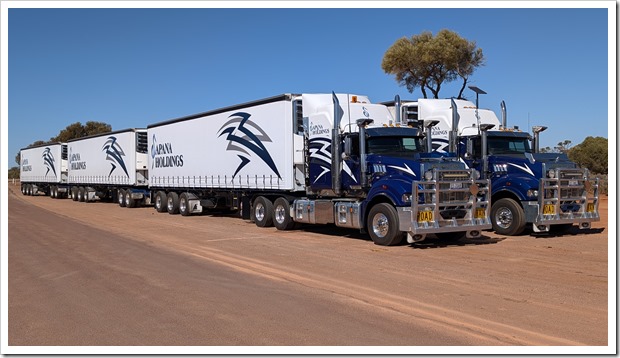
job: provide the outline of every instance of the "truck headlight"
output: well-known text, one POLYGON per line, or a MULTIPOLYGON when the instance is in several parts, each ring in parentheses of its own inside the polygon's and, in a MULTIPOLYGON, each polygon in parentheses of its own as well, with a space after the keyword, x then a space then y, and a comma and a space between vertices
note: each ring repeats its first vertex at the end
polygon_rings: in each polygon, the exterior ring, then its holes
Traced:
POLYGON ((433 174, 432 170, 429 170, 424 173, 424 178, 428 181, 432 180, 433 178, 433 174))
POLYGON ((412 194, 410 193, 406 193, 402 195, 402 201, 406 203, 410 203, 412 198, 412 194))
POLYGON ((547 173, 547 177, 552 179, 555 178, 555 171, 553 170, 549 170, 547 173))
POLYGON ((472 175, 474 180, 478 180, 480 177, 480 172, 478 170, 474 169, 472 169, 472 175))
POLYGON ((527 196, 530 197, 536 197, 537 199, 538 195, 538 190, 534 189, 531 189, 527 191, 527 196))

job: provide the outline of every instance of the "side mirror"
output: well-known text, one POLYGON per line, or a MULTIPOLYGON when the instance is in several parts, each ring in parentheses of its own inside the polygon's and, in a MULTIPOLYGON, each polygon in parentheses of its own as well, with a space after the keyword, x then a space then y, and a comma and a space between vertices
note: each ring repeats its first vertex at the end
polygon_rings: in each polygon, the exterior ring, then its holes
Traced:
POLYGON ((473 158, 474 154, 473 153, 474 150, 473 145, 473 141, 470 137, 468 140, 467 138, 465 157, 469 159, 469 158, 473 158))
POLYGON ((342 159, 346 159, 350 159, 351 154, 353 151, 353 141, 351 137, 350 136, 346 136, 344 142, 344 150, 342 154, 342 159))

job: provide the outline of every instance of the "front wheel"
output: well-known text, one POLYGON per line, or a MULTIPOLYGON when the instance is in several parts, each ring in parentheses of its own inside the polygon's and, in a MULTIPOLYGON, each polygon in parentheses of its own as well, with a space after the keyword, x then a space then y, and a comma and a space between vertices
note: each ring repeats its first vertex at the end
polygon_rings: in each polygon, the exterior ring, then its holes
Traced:
POLYGON ((498 200, 492 204, 491 214, 493 230, 498 234, 511 236, 520 235, 524 230, 526 222, 525 221, 525 216, 523 208, 515 200, 508 198, 504 198, 498 200))
POLYGON ((396 210, 392 205, 385 203, 379 203, 371 208, 367 220, 367 226, 369 234, 374 243, 378 245, 387 246, 398 245, 404 240, 404 233, 399 230, 398 214, 396 210))

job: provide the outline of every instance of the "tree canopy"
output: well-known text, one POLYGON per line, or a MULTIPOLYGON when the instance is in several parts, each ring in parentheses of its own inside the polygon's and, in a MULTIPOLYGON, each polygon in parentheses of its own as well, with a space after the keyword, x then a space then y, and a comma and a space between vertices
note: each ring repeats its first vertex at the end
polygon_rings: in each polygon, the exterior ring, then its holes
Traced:
POLYGON ((571 160, 577 163, 581 166, 589 169, 592 173, 599 174, 608 174, 608 139, 601 137, 594 137, 588 136, 582 143, 568 150, 568 155, 571 160))
POLYGON ((475 42, 463 38, 455 32, 443 28, 435 37, 431 32, 424 32, 418 35, 414 35, 410 38, 404 37, 397 40, 385 53, 382 62, 382 68, 385 73, 394 75, 397 82, 411 93, 417 88, 421 89, 424 98, 428 98, 427 89, 431 92, 434 98, 439 98, 439 94, 442 84, 453 81, 460 78, 463 82, 457 98, 463 98, 463 92, 470 77, 477 67, 484 65, 485 60, 482 49, 478 48, 475 42))
MULTIPOLYGON (((94 121, 87 121, 85 125, 82 125, 81 122, 76 122, 67 126, 65 129, 61 130, 57 136, 53 137, 48 141, 38 140, 29 145, 28 147, 32 147, 59 142, 66 142, 69 140, 88 136, 98 134, 107 133, 112 131, 112 126, 106 123, 94 121)), ((18 152, 15 159, 18 165, 21 164, 20 152, 18 152)))

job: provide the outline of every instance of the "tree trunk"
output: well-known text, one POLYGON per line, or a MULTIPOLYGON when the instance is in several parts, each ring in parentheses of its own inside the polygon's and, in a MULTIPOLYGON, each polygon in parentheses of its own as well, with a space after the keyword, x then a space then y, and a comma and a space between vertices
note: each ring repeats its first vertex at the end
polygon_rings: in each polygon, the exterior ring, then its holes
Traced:
POLYGON ((463 92, 465 88, 468 81, 468 78, 464 77, 462 77, 463 79, 463 84, 459 92, 457 99, 464 99, 463 96, 463 92))

